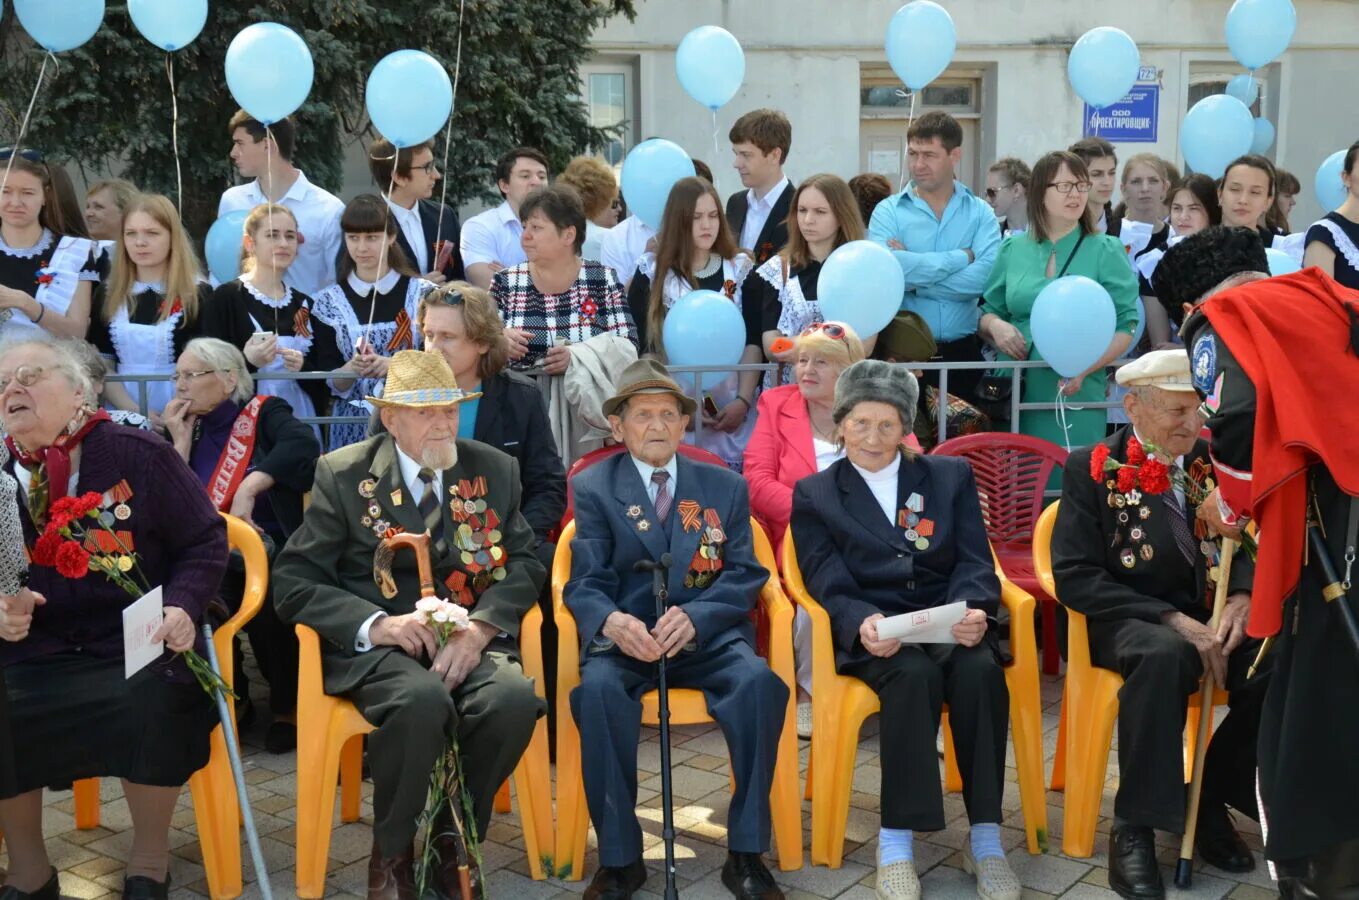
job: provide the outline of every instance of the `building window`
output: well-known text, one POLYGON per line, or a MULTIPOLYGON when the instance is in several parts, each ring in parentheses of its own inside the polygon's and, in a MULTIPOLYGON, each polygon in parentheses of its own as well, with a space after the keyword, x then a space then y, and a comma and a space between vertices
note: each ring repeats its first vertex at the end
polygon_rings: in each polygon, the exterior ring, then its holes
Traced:
MULTIPOLYGON (((883 64, 866 64, 861 68, 860 89, 860 171, 882 173, 895 185, 904 184, 906 174, 903 170, 906 132, 911 110, 911 98, 890 68, 883 64)), ((958 121, 963 131, 962 159, 956 170, 957 178, 974 190, 983 184, 981 168, 981 81, 984 73, 979 69, 954 67, 917 93, 914 112, 916 118, 929 111, 945 111, 958 121)))
MULTIPOLYGON (((1205 97, 1225 93, 1229 80, 1243 73, 1235 63, 1221 62, 1193 62, 1190 66, 1190 75, 1185 112, 1205 97)), ((1258 86, 1257 100, 1249 107, 1252 116, 1266 118, 1277 127, 1279 111, 1280 64, 1275 63, 1255 71, 1254 76, 1258 86)), ((1276 149, 1272 147, 1266 155, 1273 157, 1276 149)))
POLYGON ((635 76, 633 62, 598 58, 582 67, 582 99, 585 104, 590 125, 597 128, 623 126, 604 146, 592 148, 594 153, 616 168, 620 166, 628 150, 636 143, 635 124, 636 117, 635 76))

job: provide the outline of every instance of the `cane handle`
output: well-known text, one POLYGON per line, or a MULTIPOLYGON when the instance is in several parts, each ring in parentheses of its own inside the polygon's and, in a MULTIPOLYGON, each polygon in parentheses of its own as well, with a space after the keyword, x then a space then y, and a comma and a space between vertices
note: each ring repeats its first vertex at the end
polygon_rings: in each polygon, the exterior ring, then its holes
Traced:
POLYGON ((420 593, 422 598, 436 596, 430 553, 431 538, 427 532, 418 534, 407 532, 403 532, 386 539, 385 542, 394 552, 403 547, 408 547, 415 553, 420 584, 420 593))

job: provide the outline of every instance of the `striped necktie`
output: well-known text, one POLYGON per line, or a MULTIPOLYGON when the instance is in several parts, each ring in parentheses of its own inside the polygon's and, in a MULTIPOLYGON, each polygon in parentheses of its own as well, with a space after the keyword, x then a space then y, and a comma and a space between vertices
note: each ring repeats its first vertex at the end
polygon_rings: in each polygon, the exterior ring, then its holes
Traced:
POLYGON ((668 471, 661 469, 655 469, 651 476, 651 481, 658 487, 654 503, 655 510, 658 518, 663 527, 668 525, 668 520, 673 503, 673 499, 668 488, 669 475, 668 471))
POLYGON ((437 541, 443 538, 443 524, 436 481, 436 474, 432 469, 422 467, 419 471, 418 478, 425 485, 417 507, 433 540, 437 541))
POLYGON ((1170 489, 1162 495, 1169 512, 1171 529, 1178 547, 1189 563, 1194 564, 1196 547, 1194 538, 1186 517, 1186 513, 1174 491, 1170 489))

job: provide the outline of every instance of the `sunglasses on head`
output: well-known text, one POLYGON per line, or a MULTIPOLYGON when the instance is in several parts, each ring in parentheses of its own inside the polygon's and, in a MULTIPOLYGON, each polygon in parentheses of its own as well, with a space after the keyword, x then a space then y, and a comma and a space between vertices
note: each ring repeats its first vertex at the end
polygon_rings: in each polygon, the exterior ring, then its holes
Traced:
POLYGON ((847 334, 844 327, 835 323, 820 322, 811 324, 804 329, 800 336, 804 337, 819 332, 834 340, 843 340, 847 334))
POLYGON ((446 306, 459 306, 464 305, 465 301, 464 295, 459 290, 448 290, 448 291, 436 294, 430 298, 446 306))
POLYGON ((43 155, 40 151, 31 148, 17 149, 11 146, 9 147, 0 148, 0 161, 7 161, 17 154, 21 158, 33 163, 43 163, 44 159, 43 155))

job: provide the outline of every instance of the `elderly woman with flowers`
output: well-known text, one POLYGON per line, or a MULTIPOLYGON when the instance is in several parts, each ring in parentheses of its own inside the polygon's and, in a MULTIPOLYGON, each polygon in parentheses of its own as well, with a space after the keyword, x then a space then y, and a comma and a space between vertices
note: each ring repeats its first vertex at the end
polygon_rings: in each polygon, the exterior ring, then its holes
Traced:
POLYGON ((6 900, 57 900, 61 891, 42 836, 42 788, 66 786, 81 778, 121 777, 134 829, 123 897, 168 897, 169 825, 183 783, 207 762, 215 710, 179 653, 193 649, 207 601, 216 595, 227 557, 225 526, 191 471, 170 445, 148 432, 117 426, 92 406, 95 395, 77 356, 63 343, 29 339, 0 346, 0 414, 12 460, 5 469, 19 482, 19 514, 32 560, 29 586, 44 601, 33 608, 27 633, 0 630, 0 653, 12 731, 25 737, 14 745, 14 777, 0 787, 0 823, 8 848, 8 869, 3 894, 6 900), (161 658, 128 678, 124 673, 122 610, 150 589, 160 589, 165 618, 150 640, 165 644, 161 658))

